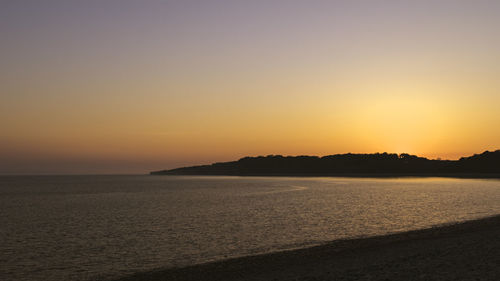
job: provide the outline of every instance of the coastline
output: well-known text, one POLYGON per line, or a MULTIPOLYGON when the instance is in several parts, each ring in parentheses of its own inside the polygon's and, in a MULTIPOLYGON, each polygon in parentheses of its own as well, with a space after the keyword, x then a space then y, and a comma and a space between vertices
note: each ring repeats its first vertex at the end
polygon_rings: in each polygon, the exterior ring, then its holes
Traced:
POLYGON ((332 177, 355 178, 430 178, 434 177, 468 179, 500 179, 500 173, 339 173, 317 174, 306 174, 308 173, 300 174, 294 173, 290 174, 286 173, 270 173, 262 174, 258 173, 252 174, 198 174, 195 173, 191 174, 183 174, 151 172, 147 175, 158 176, 224 176, 247 177, 324 177, 332 177))
POLYGON ((114 280, 116 281, 163 280, 222 280, 293 280, 297 281, 328 280, 497 280, 500 273, 500 215, 492 217, 424 229, 373 237, 339 240, 308 248, 236 258, 179 268, 173 268, 148 272, 142 272, 114 280))

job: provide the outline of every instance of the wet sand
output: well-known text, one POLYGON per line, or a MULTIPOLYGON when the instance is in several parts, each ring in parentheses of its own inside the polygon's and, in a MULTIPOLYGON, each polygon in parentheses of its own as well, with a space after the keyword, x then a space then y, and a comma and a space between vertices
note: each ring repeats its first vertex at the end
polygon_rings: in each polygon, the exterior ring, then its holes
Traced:
POLYGON ((314 281, 321 280, 490 280, 500 280, 500 215, 473 221, 421 230, 368 238, 333 241, 324 245, 303 249, 226 260, 181 268, 174 268, 151 272, 138 273, 118 280, 123 281, 150 280, 216 280, 220 281, 239 280, 276 280, 314 281))

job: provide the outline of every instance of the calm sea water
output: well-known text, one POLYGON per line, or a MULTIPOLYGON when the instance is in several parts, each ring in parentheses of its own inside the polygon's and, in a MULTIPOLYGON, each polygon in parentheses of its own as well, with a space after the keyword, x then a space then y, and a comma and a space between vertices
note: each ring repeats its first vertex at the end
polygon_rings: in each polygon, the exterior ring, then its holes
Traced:
POLYGON ((500 213, 500 180, 445 179, 441 178, 415 179, 294 178, 129 176, 34 176, 30 177, 0 177, 0 280, 83 280, 108 279, 135 272, 174 266, 181 266, 232 257, 310 246, 341 238, 365 236, 422 228, 444 223, 461 221, 500 213))

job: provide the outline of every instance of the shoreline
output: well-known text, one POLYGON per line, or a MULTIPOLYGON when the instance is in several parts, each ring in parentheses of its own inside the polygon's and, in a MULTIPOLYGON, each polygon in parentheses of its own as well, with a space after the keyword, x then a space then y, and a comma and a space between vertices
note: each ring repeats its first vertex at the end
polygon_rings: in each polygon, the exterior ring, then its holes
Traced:
POLYGON ((237 280, 291 280, 300 281, 323 280, 496 280, 500 273, 500 215, 480 219, 438 226, 430 228, 371 237, 339 240, 332 241, 319 246, 223 260, 178 268, 171 268, 147 272, 141 272, 113 280, 117 281, 162 280, 218 280, 222 281, 237 280))
POLYGON ((304 177, 319 177, 346 178, 431 178, 435 177, 440 178, 475 179, 500 179, 500 173, 400 173, 344 173, 322 174, 279 174, 281 173, 273 174, 186 174, 178 173, 180 174, 158 173, 152 172, 146 175, 155 176, 205 176, 209 177, 214 176, 214 177, 221 176, 248 177, 295 177, 299 178, 304 177))

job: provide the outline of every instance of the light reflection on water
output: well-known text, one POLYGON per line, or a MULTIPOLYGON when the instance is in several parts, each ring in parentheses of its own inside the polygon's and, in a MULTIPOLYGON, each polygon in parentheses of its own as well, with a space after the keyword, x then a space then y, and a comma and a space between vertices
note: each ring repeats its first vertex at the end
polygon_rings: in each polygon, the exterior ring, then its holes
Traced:
POLYGON ((340 238, 366 236, 427 227, 438 224, 466 220, 500 213, 500 180, 484 180, 430 178, 382 179, 322 178, 196 177, 139 176, 44 176, 40 177, 0 177, 0 280, 82 280, 123 275, 129 273, 171 266, 179 266, 238 256, 309 246, 340 238))

